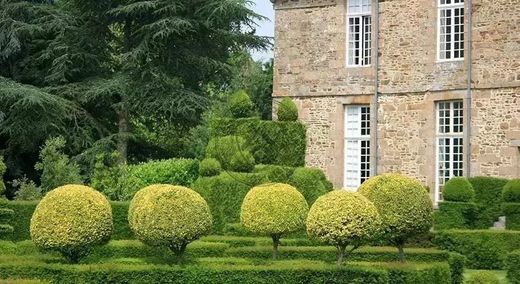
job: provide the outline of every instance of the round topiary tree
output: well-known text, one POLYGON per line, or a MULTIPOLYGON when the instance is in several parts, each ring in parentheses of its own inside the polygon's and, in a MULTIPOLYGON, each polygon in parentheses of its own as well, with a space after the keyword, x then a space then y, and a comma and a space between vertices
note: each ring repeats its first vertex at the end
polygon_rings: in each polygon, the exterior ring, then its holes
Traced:
POLYGON ((416 180, 400 174, 383 174, 371 178, 363 183, 359 188, 359 192, 372 201, 378 210, 381 217, 383 237, 398 248, 401 261, 404 261, 404 252, 403 248, 407 239, 413 236, 429 231, 433 222, 433 207, 432 202, 425 188, 416 180))
POLYGON ((308 210, 308 205, 302 194, 294 187, 286 184, 278 183, 270 183, 257 186, 251 189, 246 195, 242 204, 240 217, 242 226, 255 233, 265 235, 270 235, 273 242, 273 259, 277 259, 279 241, 282 235, 303 229, 308 210))
POLYGON ((298 110, 296 105, 293 101, 293 100, 287 97, 282 99, 282 100, 278 106, 277 115, 279 121, 297 121, 298 119, 298 110))
POLYGON ((206 158, 200 162, 199 168, 199 172, 201 176, 210 177, 219 175, 222 169, 221 170, 221 165, 219 161, 217 159, 213 158, 206 158))
POLYGON ((77 263, 80 259, 88 254, 92 246, 104 244, 109 241, 113 230, 112 209, 110 204, 103 194, 89 187, 81 185, 65 185, 48 192, 38 205, 35 210, 31 219, 30 228, 31 237, 36 246, 42 249, 58 251, 71 263, 77 263))
POLYGON ((239 151, 232 156, 229 162, 229 168, 231 171, 240 172, 252 172, 254 169, 255 164, 255 160, 252 154, 248 151, 239 151))
POLYGON ((254 105, 251 99, 247 93, 243 90, 239 90, 231 95, 229 99, 229 109, 231 113, 234 118, 243 118, 252 116, 254 109, 254 105))
POLYGON ((337 264, 342 264, 346 251, 346 246, 353 245, 353 250, 371 240, 375 239, 381 224, 380 216, 374 204, 361 194, 339 190, 335 190, 324 195, 318 198, 311 208, 306 221, 307 233, 311 238, 335 246, 338 250, 337 264))
POLYGON ((464 284, 499 284, 501 283, 497 276, 491 271, 478 271, 470 276, 465 282, 464 280, 464 284))
POLYGON ((514 179, 509 181, 504 185, 502 193, 503 201, 506 202, 516 203, 520 203, 520 179, 514 179))
POLYGON ((443 197, 445 201, 464 202, 469 202, 473 200, 475 196, 475 192, 471 184, 467 178, 461 177, 454 177, 447 181, 443 189, 443 197))
POLYGON ((130 204, 128 216, 129 224, 137 239, 150 246, 163 247, 168 247, 176 256, 178 262, 182 261, 182 257, 188 244, 211 230, 212 224, 212 217, 207 203, 198 193, 186 187, 162 184, 155 184, 144 188, 138 191, 135 195, 130 204))

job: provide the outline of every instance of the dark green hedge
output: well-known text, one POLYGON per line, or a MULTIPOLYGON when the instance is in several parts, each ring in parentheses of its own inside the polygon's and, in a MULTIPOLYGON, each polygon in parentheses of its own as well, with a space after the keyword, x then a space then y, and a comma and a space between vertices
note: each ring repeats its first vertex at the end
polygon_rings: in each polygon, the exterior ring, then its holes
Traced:
POLYGON ((436 230, 455 229, 469 229, 474 228, 475 224, 478 214, 478 210, 477 205, 473 203, 461 202, 453 202, 445 201, 439 203, 439 207, 437 212, 435 212, 435 218, 434 227, 436 230))
POLYGON ((435 235, 434 242, 443 249, 460 253, 468 258, 467 267, 477 269, 503 269, 505 266, 505 258, 507 253, 520 248, 520 231, 506 231, 484 230, 448 230, 446 231, 438 231, 435 235))
POLYGON ((247 143, 250 147, 257 164, 265 164, 282 165, 296 167, 304 165, 305 161, 306 137, 306 129, 304 125, 299 122, 275 121, 267 121, 256 118, 230 119, 226 118, 215 119, 210 121, 210 137, 219 137, 231 135, 241 136, 246 139, 247 143))
MULTIPOLYGON (((415 262, 448 262, 451 270, 454 284, 462 283, 462 278, 465 258, 459 254, 433 249, 409 248, 405 250, 407 260, 415 262)), ((328 262, 334 262, 336 259, 336 249, 332 247, 316 246, 312 247, 294 246, 279 247, 279 259, 303 259, 318 260, 328 262)), ((363 247, 347 255, 347 261, 394 262, 399 261, 399 256, 396 248, 388 247, 363 247)), ((272 255, 272 247, 267 244, 265 246, 245 247, 233 247, 225 251, 225 256, 234 257, 240 257, 256 259, 269 259, 272 255)))
POLYGON ((240 210, 242 202, 245 196, 250 189, 255 186, 267 182, 267 180, 264 175, 256 173, 246 173, 224 172, 219 175, 212 177, 200 177, 193 185, 193 189, 199 193, 207 202, 210 208, 213 217, 214 231, 219 233, 223 231, 225 225, 229 223, 235 223, 240 222, 240 210))
POLYGON ((253 264, 245 260, 225 258, 208 258, 195 263, 181 266, 160 264, 113 262, 90 264, 73 265, 34 260, 26 260, 20 257, 14 257, 7 261, 0 261, 0 278, 30 278, 47 280, 57 283, 68 283, 72 280, 76 283, 195 283, 299 283, 342 283, 375 284, 404 283, 411 284, 420 283, 443 284, 451 283, 449 266, 445 263, 373 263, 353 262, 340 266, 302 260, 270 262, 253 264))
MULTIPOLYGON (((0 200, 0 207, 4 207, 12 209, 15 212, 12 219, 17 221, 12 223, 14 232, 6 239, 16 241, 26 240, 30 239, 30 221, 33 213, 39 201, 12 201, 0 200)), ((129 202, 111 202, 113 211, 114 229, 112 239, 129 239, 133 238, 133 234, 128 225, 127 217, 129 202)))
POLYGON ((475 192, 475 202, 479 208, 479 214, 475 224, 475 228, 482 229, 487 229, 492 226, 499 216, 502 216, 502 210, 501 206, 502 200, 502 190, 504 186, 508 181, 507 179, 496 178, 492 177, 473 177, 468 179, 472 185, 475 192))
POLYGON ((506 262, 507 276, 511 284, 520 284, 520 250, 508 254, 506 262))
POLYGON ((506 217, 506 228, 509 230, 520 230, 520 203, 503 203, 502 206, 503 213, 506 217))

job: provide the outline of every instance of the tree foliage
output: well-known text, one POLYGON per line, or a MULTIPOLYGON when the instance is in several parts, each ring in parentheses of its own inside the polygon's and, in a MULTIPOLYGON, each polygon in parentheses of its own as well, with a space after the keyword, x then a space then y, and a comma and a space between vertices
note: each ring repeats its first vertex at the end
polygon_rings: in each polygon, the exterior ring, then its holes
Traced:
POLYGON ((269 45, 269 39, 254 35, 255 21, 264 18, 249 9, 250 0, 155 0, 151 1, 119 0, 96 1, 90 0, 0 0, 0 97, 0 149, 4 149, 5 155, 13 176, 18 176, 32 166, 22 165, 27 156, 35 157, 41 144, 49 137, 60 135, 68 140, 67 151, 74 155, 83 154, 81 159, 92 168, 99 150, 108 151, 118 149, 120 162, 126 163, 128 156, 143 159, 131 151, 138 149, 152 155, 177 148, 175 144, 163 146, 166 134, 154 135, 162 129, 173 129, 174 133, 185 132, 200 122, 200 115, 211 103, 210 85, 218 89, 226 89, 235 70, 231 67, 233 55, 246 49, 262 49, 269 45))

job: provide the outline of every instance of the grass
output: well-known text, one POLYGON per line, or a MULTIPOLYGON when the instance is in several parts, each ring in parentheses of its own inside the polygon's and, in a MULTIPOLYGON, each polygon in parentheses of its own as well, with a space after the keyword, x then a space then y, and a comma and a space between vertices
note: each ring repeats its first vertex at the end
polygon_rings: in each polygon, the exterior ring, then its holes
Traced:
MULTIPOLYGON (((508 273, 504 270, 489 270, 494 273, 500 281, 500 283, 504 284, 508 284, 510 283, 508 280, 506 274, 508 273)), ((470 277, 474 274, 483 270, 477 270, 465 269, 464 274, 464 279, 468 279, 470 277)))

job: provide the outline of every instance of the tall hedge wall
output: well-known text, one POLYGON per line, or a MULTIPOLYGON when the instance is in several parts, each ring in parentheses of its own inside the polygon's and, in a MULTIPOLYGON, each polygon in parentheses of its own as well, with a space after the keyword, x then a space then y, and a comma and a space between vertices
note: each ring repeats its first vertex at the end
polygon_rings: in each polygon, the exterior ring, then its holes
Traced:
POLYGON ((499 216, 502 216, 502 210, 501 206, 502 202, 502 192, 503 186, 509 181, 506 179, 491 177, 473 177, 469 179, 475 191, 475 203, 477 204, 479 212, 474 227, 478 229, 487 229, 492 226, 499 216))
POLYGON ((210 137, 218 137, 232 135, 240 136, 246 139, 247 143, 250 147, 257 164, 265 164, 282 165, 296 167, 304 165, 305 161, 306 137, 306 129, 304 125, 299 122, 279 121, 267 121, 256 118, 244 118, 240 119, 218 118, 210 121, 210 137))

